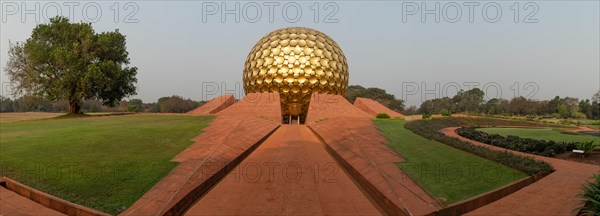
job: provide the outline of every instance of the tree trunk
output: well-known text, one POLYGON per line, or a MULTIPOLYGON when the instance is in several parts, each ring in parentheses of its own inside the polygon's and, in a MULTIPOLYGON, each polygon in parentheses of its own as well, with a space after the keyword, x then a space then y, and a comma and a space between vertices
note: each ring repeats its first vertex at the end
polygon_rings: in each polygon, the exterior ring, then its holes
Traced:
POLYGON ((80 114, 81 112, 81 107, 80 100, 75 98, 76 99, 73 98, 69 99, 69 106, 68 113, 75 114, 80 114))

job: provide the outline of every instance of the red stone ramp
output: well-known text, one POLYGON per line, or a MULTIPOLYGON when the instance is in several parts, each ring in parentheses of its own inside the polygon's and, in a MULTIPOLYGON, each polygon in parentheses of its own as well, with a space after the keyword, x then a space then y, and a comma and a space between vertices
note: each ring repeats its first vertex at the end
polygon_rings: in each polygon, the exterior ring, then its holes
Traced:
POLYGON ((195 143, 175 157, 173 161, 180 162, 178 166, 120 215, 180 215, 186 210, 199 198, 248 155, 274 131, 279 127, 281 120, 281 113, 279 95, 275 93, 253 93, 221 112, 220 111, 203 133, 192 139, 195 143))
POLYGON ((576 215, 578 211, 572 211, 576 208, 581 206, 581 199, 577 197, 577 194, 582 193, 581 186, 587 180, 591 180, 591 176, 600 172, 600 166, 569 161, 553 158, 546 157, 505 149, 500 147, 494 146, 468 139, 459 135, 454 131, 460 127, 451 127, 449 128, 444 128, 441 132, 448 136, 468 142, 474 145, 483 146, 493 150, 510 152, 514 154, 531 157, 537 160, 544 161, 552 165, 555 171, 541 179, 507 196, 492 203, 470 212, 465 215, 576 215))
POLYGON ((188 112, 188 114, 197 116, 210 115, 218 113, 218 112, 227 108, 232 105, 236 102, 235 97, 232 95, 224 95, 215 98, 211 100, 197 108, 193 110, 188 112))
POLYGON ((343 117, 345 118, 349 117, 354 118, 372 118, 371 115, 359 109, 351 104, 343 97, 339 95, 321 94, 313 94, 311 97, 311 101, 309 105, 307 116, 305 121, 307 124, 313 122, 322 121, 331 118, 343 117))
POLYGON ((202 197, 185 215, 382 215, 360 189, 327 152, 323 143, 304 125, 283 125, 208 193, 202 197))
POLYGON ((326 144, 329 151, 362 187, 378 204, 389 215, 423 215, 431 213, 441 208, 441 204, 415 182, 394 163, 405 161, 397 153, 387 147, 387 139, 381 135, 379 131, 371 120, 372 115, 366 113, 351 104, 341 96, 319 95, 313 95, 307 116, 307 124, 326 144))
POLYGON ((354 105, 365 112, 370 114, 374 117, 378 114, 383 113, 387 113, 390 117, 395 118, 404 118, 405 116, 392 110, 378 102, 374 100, 367 98, 363 98, 357 97, 354 103, 354 105))

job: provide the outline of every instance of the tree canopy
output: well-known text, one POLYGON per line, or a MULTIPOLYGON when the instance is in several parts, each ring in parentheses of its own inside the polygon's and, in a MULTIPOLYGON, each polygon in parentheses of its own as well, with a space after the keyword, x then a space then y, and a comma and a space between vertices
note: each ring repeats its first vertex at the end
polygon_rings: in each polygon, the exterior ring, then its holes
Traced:
POLYGON ((123 98, 136 94, 137 68, 128 66, 130 62, 126 48, 125 36, 117 30, 110 32, 95 33, 90 23, 71 23, 67 18, 61 17, 51 18, 49 24, 40 24, 33 29, 31 37, 24 42, 10 43, 9 48, 9 59, 5 69, 11 81, 15 84, 14 89, 16 94, 23 94, 40 96, 52 101, 64 99, 69 100, 69 113, 80 113, 82 100, 101 100, 104 105, 111 106, 116 106, 123 98))

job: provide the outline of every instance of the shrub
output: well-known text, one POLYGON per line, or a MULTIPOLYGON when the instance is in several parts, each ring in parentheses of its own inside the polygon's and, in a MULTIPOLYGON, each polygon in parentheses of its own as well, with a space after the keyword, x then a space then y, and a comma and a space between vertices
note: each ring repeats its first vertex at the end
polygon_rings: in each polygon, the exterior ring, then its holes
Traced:
POLYGON ((584 192, 578 195, 579 198, 583 198, 582 202, 583 206, 576 209, 580 211, 578 215, 587 215, 594 216, 600 214, 600 175, 596 174, 591 178, 594 178, 595 182, 586 181, 582 186, 584 192))
POLYGON ((134 105, 129 105, 127 111, 130 112, 140 112, 140 110, 138 106, 134 105))
POLYGON ((553 156, 564 152, 573 150, 577 144, 576 142, 567 143, 550 141, 532 139, 530 138, 523 138, 516 136, 509 135, 506 137, 496 134, 489 134, 485 132, 476 130, 476 127, 462 127, 457 130, 457 134, 470 139, 492 145, 512 150, 544 156, 553 156))
POLYGON ((187 112, 196 108, 200 105, 199 103, 190 99, 184 99, 180 96, 175 95, 170 97, 165 97, 159 98, 157 104, 160 112, 167 113, 183 113, 187 112))
POLYGON ((422 114, 422 119, 430 119, 431 118, 431 114, 422 114))
POLYGON ((547 163, 542 161, 538 161, 532 158, 518 155, 505 151, 495 151, 482 146, 473 145, 455 138, 448 137, 441 133, 440 130, 447 127, 454 127, 464 125, 481 125, 504 126, 539 126, 539 123, 488 118, 459 118, 453 117, 451 118, 438 118, 426 121, 419 120, 407 122, 405 128, 428 139, 435 140, 460 150, 465 151, 504 165, 521 171, 529 175, 540 174, 548 174, 553 172, 553 168, 547 163))
POLYGON ((441 115, 444 116, 451 116, 451 113, 449 112, 442 112, 441 115))
POLYGON ((378 114, 377 114, 376 118, 387 119, 391 118, 390 117, 387 113, 380 113, 378 114))
POLYGON ((600 146, 593 141, 588 141, 590 142, 582 142, 577 144, 576 146, 578 150, 583 150, 584 152, 584 154, 586 154, 590 153, 597 148, 600 146))

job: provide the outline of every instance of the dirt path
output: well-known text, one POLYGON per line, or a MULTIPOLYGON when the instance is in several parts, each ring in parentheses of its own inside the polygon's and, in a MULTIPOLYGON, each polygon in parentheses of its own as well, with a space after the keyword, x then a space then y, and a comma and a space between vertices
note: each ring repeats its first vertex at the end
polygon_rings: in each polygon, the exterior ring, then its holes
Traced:
POLYGON ((575 129, 567 130, 567 131, 576 133, 583 132, 593 131, 595 132, 600 130, 592 128, 585 126, 579 126, 579 127, 575 129))
POLYGON ((319 215, 379 215, 379 212, 343 170, 326 151, 324 145, 305 125, 282 125, 279 129, 226 177, 188 210, 187 215, 319 215))
POLYGON ((581 192, 581 185, 595 173, 600 172, 600 166, 586 164, 545 157, 509 150, 468 139, 458 135, 455 131, 458 127, 451 127, 440 130, 443 134, 477 145, 484 146, 494 150, 511 152, 515 154, 532 157, 538 160, 544 161, 552 165, 556 171, 536 182, 514 193, 499 200, 469 213, 466 215, 575 215, 574 209, 581 206, 580 201, 576 196, 581 192))

